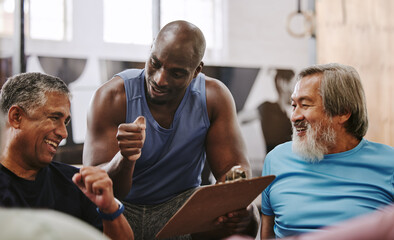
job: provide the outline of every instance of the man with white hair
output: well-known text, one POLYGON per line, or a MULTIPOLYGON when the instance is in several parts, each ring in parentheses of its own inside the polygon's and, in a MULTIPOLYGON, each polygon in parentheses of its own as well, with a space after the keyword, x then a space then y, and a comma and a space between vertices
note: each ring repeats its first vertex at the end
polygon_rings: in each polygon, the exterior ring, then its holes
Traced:
POLYGON ((331 225, 381 208, 394 202, 394 148, 389 146, 369 141, 363 138, 368 128, 368 122, 365 97, 359 75, 353 67, 337 64, 325 64, 306 68, 299 74, 292 98, 293 111, 291 119, 293 127, 293 134, 292 141, 278 146, 266 156, 262 175, 276 175, 276 179, 262 194, 262 214, 261 235, 262 239, 276 236, 280 238, 314 231, 319 228, 331 225))

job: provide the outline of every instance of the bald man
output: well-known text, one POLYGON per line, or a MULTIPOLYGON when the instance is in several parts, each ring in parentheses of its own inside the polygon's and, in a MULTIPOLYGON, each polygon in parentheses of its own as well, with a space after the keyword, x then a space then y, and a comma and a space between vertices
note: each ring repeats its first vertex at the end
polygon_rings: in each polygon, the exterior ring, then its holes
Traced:
MULTIPOLYGON (((168 220, 182 205, 201 183, 200 175, 206 158, 217 181, 224 181, 226 172, 236 165, 241 165, 250 177, 250 168, 236 116, 235 104, 232 95, 223 83, 216 79, 208 77, 201 73, 206 43, 203 34, 199 28, 187 21, 174 21, 163 27, 152 44, 150 55, 145 65, 145 69, 129 69, 117 74, 109 81, 100 87, 94 95, 88 115, 88 129, 85 141, 83 159, 85 165, 101 165, 113 179, 116 196, 123 199, 126 208, 125 213, 134 231, 136 239, 153 239, 157 233, 168 220)), ((255 206, 251 205, 247 208, 218 217, 214 224, 220 225, 218 230, 210 233, 198 234, 201 238, 220 238, 236 233, 257 235, 258 217, 255 206)), ((177 239, 191 239, 190 234, 177 239)))

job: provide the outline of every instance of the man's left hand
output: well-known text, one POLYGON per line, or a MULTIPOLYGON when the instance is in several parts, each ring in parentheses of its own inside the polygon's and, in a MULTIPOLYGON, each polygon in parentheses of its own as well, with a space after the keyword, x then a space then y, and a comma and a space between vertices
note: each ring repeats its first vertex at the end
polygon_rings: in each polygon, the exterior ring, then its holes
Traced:
POLYGON ((254 217, 253 212, 253 207, 254 206, 250 205, 245 209, 241 209, 236 211, 230 212, 223 216, 220 216, 215 223, 217 225, 221 225, 226 229, 229 234, 239 234, 247 232, 254 217))

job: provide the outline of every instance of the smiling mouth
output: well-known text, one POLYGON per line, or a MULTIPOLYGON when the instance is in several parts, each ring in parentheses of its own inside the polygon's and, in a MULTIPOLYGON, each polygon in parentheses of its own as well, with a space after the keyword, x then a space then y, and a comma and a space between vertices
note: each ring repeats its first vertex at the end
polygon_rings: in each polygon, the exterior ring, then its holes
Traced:
POLYGON ((153 86, 152 85, 152 89, 154 92, 161 93, 165 93, 166 91, 161 90, 153 86))
POLYGON ((166 89, 158 88, 153 85, 151 85, 151 94, 155 96, 163 96, 167 94, 168 94, 168 90, 166 89))
POLYGON ((152 80, 148 80, 148 84, 150 87, 152 92, 159 94, 166 94, 168 93, 168 89, 165 87, 161 87, 157 86, 157 84, 152 80))
POLYGON ((293 126, 294 130, 299 134, 304 132, 308 130, 308 125, 307 123, 299 122, 298 123, 294 123, 293 126))
POLYGON ((306 131, 307 129, 307 127, 295 127, 295 130, 298 132, 306 131))
POLYGON ((47 139, 45 139, 44 142, 52 147, 53 151, 56 152, 57 148, 59 144, 60 143, 47 139))

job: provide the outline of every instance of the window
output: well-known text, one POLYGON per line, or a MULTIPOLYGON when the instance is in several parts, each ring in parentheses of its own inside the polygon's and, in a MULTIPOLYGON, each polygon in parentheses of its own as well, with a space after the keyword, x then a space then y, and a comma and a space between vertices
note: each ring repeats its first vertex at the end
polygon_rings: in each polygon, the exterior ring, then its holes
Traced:
MULTIPOLYGON (((152 2, 157 2, 150 0, 104 0, 104 42, 150 45, 153 39, 152 18, 152 2)), ((221 48, 222 38, 222 34, 221 30, 222 22, 221 12, 222 8, 221 4, 222 0, 160 0, 160 17, 161 27, 171 21, 180 19, 189 21, 198 26, 204 33, 207 43, 207 48, 221 48)))
POLYGON ((150 45, 152 41, 152 1, 148 0, 103 0, 103 7, 104 11, 103 15, 104 27, 104 35, 103 37, 105 42, 118 43, 126 43, 150 45))
MULTIPOLYGON (((26 36, 33 39, 54 40, 71 40, 72 35, 71 30, 72 22, 71 13, 72 0, 30 0, 24 2, 25 22, 25 30, 26 36)), ((15 0, 0 0, 0 34, 3 36, 13 36, 14 22, 15 0)))
POLYGON ((3 36, 11 36, 13 35, 14 21, 14 17, 15 1, 13 0, 0 0, 0 35, 3 36))
POLYGON ((25 8, 28 7, 29 17, 29 27, 28 31, 30 34, 30 38, 35 39, 58 40, 71 40, 71 25, 72 27, 71 18, 71 8, 72 0, 30 0, 29 6, 25 6, 25 8))
POLYGON ((221 5, 221 1, 215 0, 165 0, 161 2, 161 20, 160 20, 162 27, 169 22, 176 20, 185 20, 190 22, 194 24, 201 29, 206 39, 207 48, 211 48, 220 49, 222 45, 222 41, 221 38, 222 34, 221 21, 221 13, 220 9, 222 9, 221 5))

